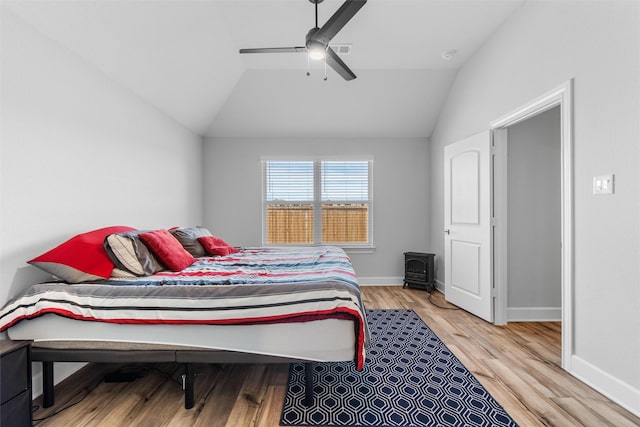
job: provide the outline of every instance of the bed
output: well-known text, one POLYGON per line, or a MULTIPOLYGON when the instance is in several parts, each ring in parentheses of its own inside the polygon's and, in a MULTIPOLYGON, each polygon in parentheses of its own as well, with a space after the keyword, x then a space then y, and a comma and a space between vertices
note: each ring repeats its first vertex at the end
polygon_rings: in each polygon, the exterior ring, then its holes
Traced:
MULTIPOLYGON (((11 339, 33 340, 32 359, 43 363, 43 403, 45 407, 53 405, 53 363, 73 361, 88 362, 176 362, 184 365, 185 408, 194 406, 194 374, 192 363, 277 363, 304 362, 307 370, 307 403, 312 400, 311 363, 321 361, 353 361, 358 370, 363 367, 369 334, 357 279, 349 259, 342 249, 330 246, 303 247, 235 248, 228 253, 217 255, 199 249, 189 265, 178 270, 178 265, 148 274, 122 274, 121 268, 130 267, 106 251, 114 263, 108 278, 93 277, 75 283, 57 280, 35 285, 7 303, 0 312, 0 331, 6 330, 11 339)), ((184 241, 178 240, 185 250, 190 249, 184 241)), ((105 245, 110 234, 102 236, 105 245)))

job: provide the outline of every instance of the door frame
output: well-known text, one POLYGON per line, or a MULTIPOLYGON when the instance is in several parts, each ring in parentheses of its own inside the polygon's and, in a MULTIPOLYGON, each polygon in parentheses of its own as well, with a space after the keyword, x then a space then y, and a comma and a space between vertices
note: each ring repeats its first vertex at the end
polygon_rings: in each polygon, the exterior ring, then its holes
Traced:
POLYGON ((573 351, 574 271, 573 229, 573 80, 569 80, 553 90, 525 104, 491 123, 490 127, 494 149, 493 174, 494 243, 493 252, 494 282, 495 293, 494 308, 494 324, 503 325, 507 323, 508 290, 507 281, 507 194, 506 190, 507 166, 506 144, 507 140, 507 128, 559 105, 561 117, 561 264, 562 310, 562 368, 570 372, 571 355, 573 351))

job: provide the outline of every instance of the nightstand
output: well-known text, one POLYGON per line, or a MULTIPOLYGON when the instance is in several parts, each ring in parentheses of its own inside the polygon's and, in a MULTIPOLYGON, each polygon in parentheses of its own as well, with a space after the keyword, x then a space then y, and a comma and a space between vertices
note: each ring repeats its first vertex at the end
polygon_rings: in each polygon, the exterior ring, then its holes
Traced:
POLYGON ((22 341, 0 340, 0 425, 16 427, 32 427, 32 395, 31 388, 32 384, 31 361, 31 341, 22 341))

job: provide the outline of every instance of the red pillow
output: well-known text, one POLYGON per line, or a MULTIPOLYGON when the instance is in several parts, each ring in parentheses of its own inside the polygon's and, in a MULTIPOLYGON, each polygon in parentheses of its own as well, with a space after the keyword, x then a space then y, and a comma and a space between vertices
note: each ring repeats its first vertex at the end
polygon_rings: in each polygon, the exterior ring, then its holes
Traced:
POLYGON ((124 226, 111 226, 76 235, 58 246, 27 262, 69 283, 76 283, 105 278, 109 278, 114 268, 114 264, 104 249, 103 242, 106 236, 110 234, 136 230, 135 228, 124 226))
POLYGON ((209 255, 227 256, 227 255, 239 252, 238 249, 227 244, 225 241, 218 237, 212 236, 205 236, 197 238, 198 241, 209 255))
POLYGON ((185 250, 177 239, 171 235, 170 231, 164 230, 156 230, 150 232, 142 233, 138 236, 143 242, 153 253, 157 257, 159 261, 172 271, 180 271, 194 263, 195 259, 190 253, 185 250))

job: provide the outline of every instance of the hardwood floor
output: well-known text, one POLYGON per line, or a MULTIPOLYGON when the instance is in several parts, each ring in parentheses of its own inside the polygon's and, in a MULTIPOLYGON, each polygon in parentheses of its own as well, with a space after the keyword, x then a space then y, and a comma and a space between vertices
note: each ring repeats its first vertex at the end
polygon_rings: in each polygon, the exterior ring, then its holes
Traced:
MULTIPOLYGON (((521 427, 546 426, 640 426, 640 419, 560 369, 560 345, 561 327, 559 323, 512 323, 504 327, 493 326, 463 311, 436 307, 428 299, 424 291, 391 287, 363 287, 364 302, 368 309, 407 308, 414 309, 516 421, 521 427)), ((34 426, 179 426, 278 426, 285 392, 288 369, 287 365, 199 365, 196 383, 196 406, 190 410, 185 410, 180 381, 180 367, 169 364, 143 367, 124 366, 123 370, 141 370, 143 376, 130 383, 105 383, 104 374, 115 369, 114 365, 91 365, 56 387, 56 405, 52 408, 36 409, 34 417, 34 426)), ((435 292, 431 300, 439 306, 451 308, 440 293, 435 292)), ((42 400, 38 397, 33 404, 39 407, 42 400)))

